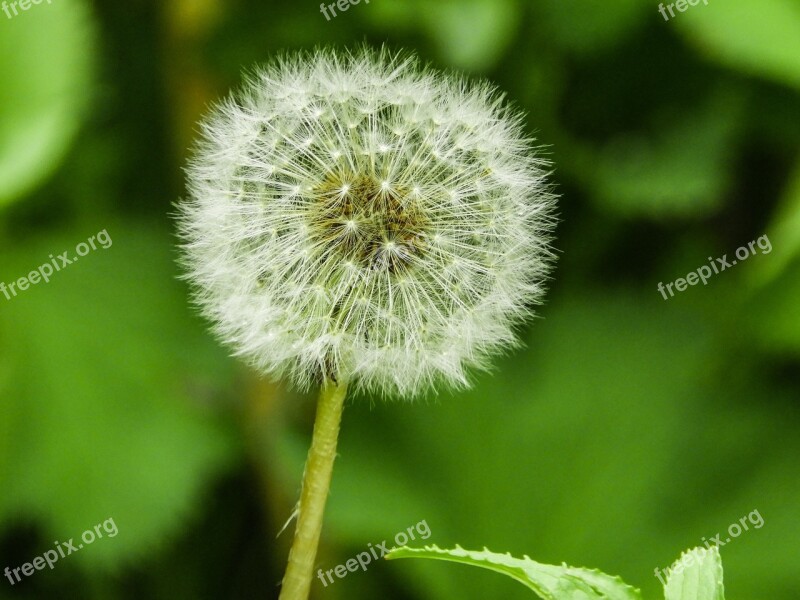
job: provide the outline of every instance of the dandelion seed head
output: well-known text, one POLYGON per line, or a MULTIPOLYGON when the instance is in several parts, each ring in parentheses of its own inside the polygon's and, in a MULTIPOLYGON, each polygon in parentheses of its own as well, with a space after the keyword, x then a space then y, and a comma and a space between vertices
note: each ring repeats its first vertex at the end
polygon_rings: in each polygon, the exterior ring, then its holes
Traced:
POLYGON ((416 396, 443 384, 454 388, 468 386, 470 368, 487 369, 492 355, 517 343, 514 330, 541 298, 553 255, 549 246, 555 198, 547 181, 549 163, 540 157, 522 128, 522 116, 506 105, 494 87, 421 67, 415 57, 365 49, 343 54, 330 50, 286 56, 251 75, 242 89, 217 106, 202 123, 202 136, 188 169, 189 197, 179 205, 182 260, 195 300, 221 340, 258 369, 277 378, 286 377, 303 389, 327 377, 345 377, 357 388, 390 396, 416 396))

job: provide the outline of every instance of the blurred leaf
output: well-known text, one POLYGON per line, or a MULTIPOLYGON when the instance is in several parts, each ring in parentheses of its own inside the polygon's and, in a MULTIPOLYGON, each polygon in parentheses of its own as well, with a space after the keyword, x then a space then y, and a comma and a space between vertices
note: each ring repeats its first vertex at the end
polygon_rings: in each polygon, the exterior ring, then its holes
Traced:
POLYGON ((768 228, 768 237, 772 244, 773 250, 769 261, 761 261, 757 270, 752 270, 752 282, 756 285, 763 285, 777 278, 790 265, 792 261, 800 257, 800 163, 798 163, 776 210, 768 228))
POLYGON ((577 54, 597 53, 624 42, 626 36, 645 19, 650 9, 648 5, 637 0, 607 0, 603 3, 592 0, 574 0, 568 3, 558 0, 540 0, 533 3, 534 9, 541 19, 550 39, 563 50, 577 54))
POLYGON ((0 87, 0 206, 24 195, 54 171, 65 154, 85 114, 91 90, 95 34, 89 6, 84 0, 58 0, 52 3, 36 4, 9 20, 1 13, 2 33, 0 37, 0 76, 4 84, 0 87))
POLYGON ((418 4, 413 0, 386 0, 381 2, 371 2, 369 11, 363 11, 363 17, 374 26, 384 30, 391 29, 395 31, 401 31, 405 32, 413 28, 417 20, 418 4))
POLYGON ((673 564, 664 589, 665 595, 665 600, 724 600, 723 572, 721 559, 717 547, 713 546, 709 549, 699 547, 685 553, 673 564))
POLYGON ((733 69, 765 77, 800 88, 800 4, 795 0, 762 0, 756 4, 749 0, 725 0, 725 2, 712 2, 692 8, 684 14, 676 15, 674 21, 700 50, 733 69))
MULTIPOLYGON (((652 537, 652 529, 630 526, 630 516, 651 503, 645 499, 672 485, 671 451, 681 427, 682 403, 674 401, 677 396, 690 403, 703 362, 699 349, 708 344, 702 323, 685 314, 674 314, 677 304, 664 310, 655 297, 650 311, 646 302, 594 296, 589 301, 551 307, 545 320, 533 328, 528 350, 502 362, 496 374, 483 376, 476 389, 426 405, 390 404, 371 411, 353 409, 346 415, 344 433, 360 443, 356 453, 342 440, 334 485, 349 451, 384 465, 400 464, 404 468, 403 486, 423 498, 431 508, 422 505, 438 546, 454 545, 453 532, 472 545, 506 546, 520 553, 531 547, 549 560, 611 565, 624 563, 625 549, 652 537), (683 340, 678 349, 670 341, 676 338, 683 340), (495 517, 499 502, 504 518, 495 517)), ((499 581, 430 567, 423 575, 439 581, 437 590, 426 589, 427 598, 480 597, 523 598, 524 590, 504 589, 499 581)), ((351 503, 350 511, 358 514, 369 501, 393 523, 395 508, 390 496, 372 482, 372 471, 365 471, 358 481, 332 495, 332 502, 351 503)), ((657 549, 651 544, 637 556, 649 573, 657 562, 657 549)), ((419 571, 406 578, 410 585, 420 579, 419 571)), ((668 551, 676 546, 673 540, 662 541, 668 551)), ((341 517, 331 513, 329 524, 341 517)))
MULTIPOLYGON (((758 559, 772 545, 788 546, 800 526, 792 520, 800 488, 789 481, 798 444, 787 444, 798 420, 770 408, 779 396, 761 380, 748 382, 745 365, 725 361, 730 345, 714 339, 717 322, 688 302, 664 302, 654 288, 639 294, 585 292, 563 294, 573 300, 553 302, 526 339, 529 348, 501 361, 495 374, 481 376, 475 389, 427 403, 359 405, 347 409, 334 482, 347 462, 354 469, 352 481, 341 481, 330 499, 353 514, 330 513, 326 528, 338 532, 369 506, 369 522, 382 510, 387 534, 400 529, 393 511, 412 493, 439 546, 503 547, 518 555, 535 552, 543 563, 601 565, 642 586, 653 597, 662 590, 652 568, 673 558, 675 547, 686 547, 757 506, 786 527, 764 528, 731 546, 743 576, 738 588, 750 591, 768 587, 777 600, 793 579, 788 575, 774 584, 773 572, 791 572, 792 552, 778 557, 768 551, 762 563, 780 562, 755 573, 741 566, 758 559), (404 495, 372 479, 382 465, 403 491, 404 495), (355 454, 376 464, 358 476, 355 454), (751 485, 768 470, 772 476, 761 485, 751 485)), ((401 570, 404 585, 423 589, 425 598, 445 600, 456 597, 524 599, 527 590, 475 570, 455 572, 420 561, 419 571, 401 570)), ((373 534, 354 543, 359 549, 375 539, 373 534)), ((378 577, 371 571, 359 577, 378 577)))
MULTIPOLYGON (((108 563, 143 554, 179 530, 207 479, 232 457, 233 439, 213 418, 208 405, 221 386, 229 382, 228 363, 217 346, 188 315, 183 287, 176 283, 169 236, 146 229, 108 225, 112 246, 94 251, 55 273, 48 284, 42 282, 8 300, 0 296, 0 334, 3 350, 14 349, 10 358, 14 384, 0 399, 0 414, 11 434, 4 449, 6 467, 1 484, 0 517, 5 528, 11 519, 34 518, 45 526, 47 539, 68 539, 112 517, 120 534, 76 555, 87 563, 108 563)), ((48 238, 3 255, 1 281, 13 281, 67 249, 75 256, 75 246, 92 234, 86 230, 48 238)))
POLYGON ((743 314, 744 322, 750 324, 754 335, 764 345, 773 351, 790 353, 800 357, 800 261, 796 261, 793 265, 785 270, 781 276, 759 290, 750 300, 743 314))
POLYGON ((495 65, 510 44, 516 32, 520 17, 520 8, 517 0, 424 0, 418 4, 418 13, 422 19, 430 37, 434 40, 439 51, 445 61, 456 68, 477 72, 485 71, 495 65))
POLYGON ((611 140, 596 159, 594 167, 595 181, 594 194, 604 206, 624 215, 642 215, 654 217, 673 216, 703 216, 718 208, 726 185, 739 108, 738 98, 722 96, 704 108, 695 108, 661 127, 654 134, 632 133, 622 134, 611 140))
POLYGON ((389 560, 403 558, 424 558, 449 561, 488 569, 511 577, 534 591, 542 598, 546 600, 641 600, 639 591, 626 585, 620 578, 607 575, 596 570, 540 564, 527 557, 520 559, 488 551, 468 551, 458 547, 447 550, 432 546, 421 548, 411 548, 407 547, 395 548, 385 557, 389 560))
POLYGON ((474 72, 486 71, 496 64, 512 42, 521 18, 521 8, 518 0, 386 0, 371 6, 365 17, 381 29, 394 32, 399 29, 412 30, 417 27, 422 28, 433 42, 443 61, 454 67, 474 72))

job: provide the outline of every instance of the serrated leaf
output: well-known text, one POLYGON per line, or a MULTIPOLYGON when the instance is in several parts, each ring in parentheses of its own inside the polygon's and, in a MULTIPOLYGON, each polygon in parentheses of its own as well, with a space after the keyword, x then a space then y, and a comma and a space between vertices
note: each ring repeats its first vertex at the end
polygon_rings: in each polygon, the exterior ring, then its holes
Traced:
POLYGON ((665 600, 724 600, 723 570, 720 556, 716 545, 708 549, 700 547, 683 553, 670 569, 664 589, 665 595, 665 600))
POLYGON ((526 556, 521 559, 513 557, 509 554, 499 554, 487 550, 479 551, 468 551, 458 546, 454 549, 441 549, 434 545, 421 548, 411 548, 406 546, 394 549, 385 557, 390 560, 401 558, 424 558, 442 560, 484 568, 509 576, 534 591, 545 600, 641 600, 640 592, 624 583, 619 577, 610 576, 599 571, 572 567, 565 565, 558 566, 541 564, 526 556))

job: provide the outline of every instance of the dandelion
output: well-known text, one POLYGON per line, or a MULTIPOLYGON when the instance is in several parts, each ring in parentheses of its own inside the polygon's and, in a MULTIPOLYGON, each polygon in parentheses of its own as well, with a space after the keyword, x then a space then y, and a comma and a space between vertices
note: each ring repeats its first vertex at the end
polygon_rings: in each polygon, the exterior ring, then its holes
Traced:
POLYGON ((515 329, 540 299, 553 256, 549 244, 555 198, 546 179, 548 167, 523 132, 522 115, 507 106, 494 86, 423 68, 414 56, 364 49, 344 54, 326 50, 287 56, 250 76, 243 89, 216 107, 202 125, 202 138, 188 170, 189 198, 180 205, 179 231, 183 242, 183 261, 196 303, 212 323, 218 338, 260 371, 304 389, 320 383, 322 389, 299 509, 298 524, 281 598, 307 598, 346 387, 391 397, 413 397, 441 387, 466 388, 471 370, 488 368, 490 357, 516 343, 515 329))

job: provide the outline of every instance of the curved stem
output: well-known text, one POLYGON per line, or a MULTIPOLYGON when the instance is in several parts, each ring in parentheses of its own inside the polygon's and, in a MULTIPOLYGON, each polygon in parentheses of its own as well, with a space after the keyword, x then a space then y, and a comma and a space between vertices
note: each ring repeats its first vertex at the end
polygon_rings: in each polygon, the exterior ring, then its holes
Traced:
POLYGON ((297 525, 280 594, 280 600, 307 600, 311 585, 318 544, 322 527, 324 509, 329 491, 343 407, 347 389, 347 382, 326 380, 320 391, 311 445, 304 472, 298 511, 297 525))

